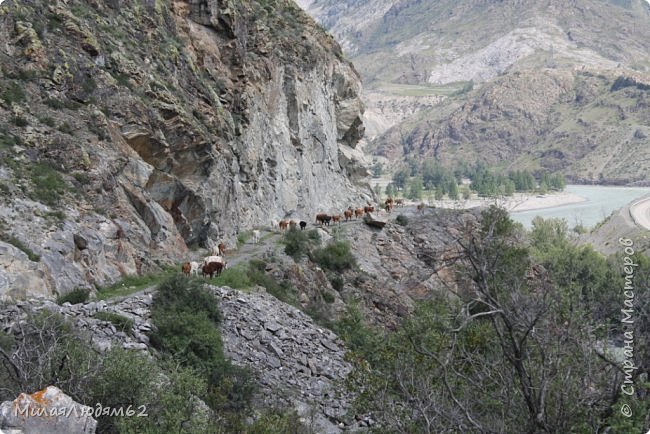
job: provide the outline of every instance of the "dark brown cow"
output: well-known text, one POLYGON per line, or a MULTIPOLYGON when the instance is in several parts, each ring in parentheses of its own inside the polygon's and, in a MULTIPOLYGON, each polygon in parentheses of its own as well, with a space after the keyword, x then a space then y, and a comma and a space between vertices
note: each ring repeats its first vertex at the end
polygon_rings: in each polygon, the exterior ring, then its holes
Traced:
POLYGON ((219 243, 218 247, 219 255, 224 256, 225 256, 226 247, 224 243, 222 242, 223 243, 219 243))
POLYGON ((211 280, 216 273, 216 277, 220 275, 224 268, 224 264, 220 262, 210 262, 209 264, 205 265, 203 265, 202 270, 202 274, 204 277, 208 274, 211 280))
POLYGON ((316 222, 321 224, 322 225, 325 223, 328 217, 331 219, 331 217, 324 213, 320 213, 316 215, 316 222))
POLYGON ((421 203, 417 205, 417 209, 419 213, 424 213, 425 204, 423 203, 421 203))
POLYGON ((182 265, 182 272, 187 276, 189 276, 191 271, 191 263, 187 262, 183 264, 182 265))
POLYGON ((331 217, 333 218, 332 219, 334 223, 339 223, 340 225, 341 217, 340 215, 335 215, 331 217))
POLYGON ((344 215, 345 221, 351 220, 353 215, 353 211, 348 209, 344 211, 344 215))
POLYGON ((395 201, 396 206, 403 207, 404 205, 404 199, 402 199, 400 198, 395 201))

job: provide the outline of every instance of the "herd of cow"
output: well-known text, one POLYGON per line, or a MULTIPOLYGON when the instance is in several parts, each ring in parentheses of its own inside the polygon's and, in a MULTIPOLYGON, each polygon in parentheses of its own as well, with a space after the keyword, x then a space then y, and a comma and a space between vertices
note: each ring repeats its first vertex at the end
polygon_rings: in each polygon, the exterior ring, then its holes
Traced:
MULTIPOLYGON (((217 247, 213 248, 212 255, 205 257, 202 264, 193 261, 182 264, 182 272, 188 277, 192 275, 198 276, 200 271, 202 276, 208 276, 212 279, 214 275, 219 276, 227 266, 225 259, 225 243, 220 243, 217 247)), ((363 217, 365 214, 374 212, 376 207, 370 205, 357 208, 350 207, 342 212, 344 214, 331 215, 324 213, 320 213, 316 215, 316 223, 329 226, 332 222, 340 224, 342 218, 346 221, 363 217)), ((283 220, 272 223, 273 228, 278 227, 281 231, 289 229, 294 229, 299 226, 302 231, 307 227, 307 221, 283 220)), ((404 206, 404 199, 394 199, 389 197, 384 203, 384 208, 389 214, 395 206, 404 206)), ((252 230, 253 243, 259 243, 261 234, 259 230, 252 230)), ((417 207, 418 212, 423 212, 425 207, 424 203, 419 203, 417 207)))

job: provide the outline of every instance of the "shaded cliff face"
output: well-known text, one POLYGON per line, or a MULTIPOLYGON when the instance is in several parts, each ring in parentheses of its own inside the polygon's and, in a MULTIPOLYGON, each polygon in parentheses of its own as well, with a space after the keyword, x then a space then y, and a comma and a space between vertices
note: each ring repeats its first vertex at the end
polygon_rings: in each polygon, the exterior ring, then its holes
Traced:
POLYGON ((363 172, 349 156, 363 133, 359 77, 351 65, 343 59, 338 44, 290 1, 110 1, 5 1, 0 8, 0 162, 2 236, 0 246, 0 294, 13 297, 59 293, 75 287, 108 284, 126 273, 143 272, 158 265, 183 259, 188 245, 212 245, 222 240, 233 244, 237 232, 282 217, 307 218, 320 209, 343 208, 369 198, 352 182, 363 172))

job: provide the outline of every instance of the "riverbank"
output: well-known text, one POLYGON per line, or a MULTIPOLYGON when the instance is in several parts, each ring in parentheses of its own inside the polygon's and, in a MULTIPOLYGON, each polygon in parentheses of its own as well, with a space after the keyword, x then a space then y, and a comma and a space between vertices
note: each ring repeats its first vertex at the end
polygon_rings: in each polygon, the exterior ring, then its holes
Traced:
POLYGON ((516 193, 508 197, 480 198, 475 196, 469 199, 449 200, 451 199, 435 200, 424 200, 423 203, 441 208, 458 209, 469 209, 477 207, 486 207, 492 205, 496 205, 504 208, 510 212, 517 212, 551 208, 588 201, 587 199, 574 193, 566 192, 558 192, 541 195, 532 193, 516 193))

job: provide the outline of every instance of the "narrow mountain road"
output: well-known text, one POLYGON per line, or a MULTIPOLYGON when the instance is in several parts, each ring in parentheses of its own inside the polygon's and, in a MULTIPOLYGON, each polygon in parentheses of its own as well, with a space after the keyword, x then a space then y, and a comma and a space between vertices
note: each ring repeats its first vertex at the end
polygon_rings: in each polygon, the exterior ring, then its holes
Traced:
POLYGON ((635 224, 644 228, 645 229, 650 230, 650 197, 644 197, 630 205, 629 211, 632 218, 635 224))

